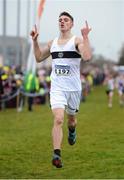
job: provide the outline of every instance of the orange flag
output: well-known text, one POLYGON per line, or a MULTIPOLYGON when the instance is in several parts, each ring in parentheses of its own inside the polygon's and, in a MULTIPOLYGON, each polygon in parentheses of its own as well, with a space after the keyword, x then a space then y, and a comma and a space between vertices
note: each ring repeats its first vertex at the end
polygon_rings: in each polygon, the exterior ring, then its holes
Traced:
POLYGON ((44 7, 44 5, 46 0, 40 0, 39 6, 38 9, 38 18, 40 19, 42 15, 44 7))

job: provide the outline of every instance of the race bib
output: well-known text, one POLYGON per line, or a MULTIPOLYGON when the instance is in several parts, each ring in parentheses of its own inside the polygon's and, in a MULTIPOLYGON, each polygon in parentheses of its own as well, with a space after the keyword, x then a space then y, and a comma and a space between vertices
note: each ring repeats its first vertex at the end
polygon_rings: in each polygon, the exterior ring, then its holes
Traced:
POLYGON ((70 75, 70 66, 66 65, 55 65, 55 71, 56 75, 61 76, 66 76, 70 75))

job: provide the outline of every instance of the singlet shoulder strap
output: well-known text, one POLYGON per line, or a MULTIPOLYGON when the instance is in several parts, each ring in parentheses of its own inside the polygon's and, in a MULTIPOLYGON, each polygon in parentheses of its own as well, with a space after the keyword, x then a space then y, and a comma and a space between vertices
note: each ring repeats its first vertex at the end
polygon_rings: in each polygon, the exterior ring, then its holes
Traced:
POLYGON ((57 36, 53 41, 53 44, 57 44, 58 38, 57 36))
POLYGON ((58 38, 56 37, 57 38, 53 39, 53 41, 51 45, 50 51, 52 51, 54 46, 56 47, 57 46, 57 42, 58 38))

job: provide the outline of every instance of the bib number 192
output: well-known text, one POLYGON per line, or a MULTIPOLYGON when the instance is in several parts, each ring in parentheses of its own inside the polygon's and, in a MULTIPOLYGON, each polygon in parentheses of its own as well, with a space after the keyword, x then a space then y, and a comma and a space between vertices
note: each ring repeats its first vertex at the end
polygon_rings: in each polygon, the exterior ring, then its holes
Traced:
POLYGON ((68 76, 70 73, 70 66, 64 65, 55 65, 55 71, 56 75, 61 76, 68 76))

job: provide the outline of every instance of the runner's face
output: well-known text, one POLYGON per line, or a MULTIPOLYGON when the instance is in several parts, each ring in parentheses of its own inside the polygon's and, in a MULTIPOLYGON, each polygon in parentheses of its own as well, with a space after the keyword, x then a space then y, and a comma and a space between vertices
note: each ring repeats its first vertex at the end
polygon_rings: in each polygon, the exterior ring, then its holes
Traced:
POLYGON ((64 16, 59 17, 59 27, 60 31, 64 32, 70 30, 72 28, 73 24, 72 20, 67 16, 62 15, 64 16))

